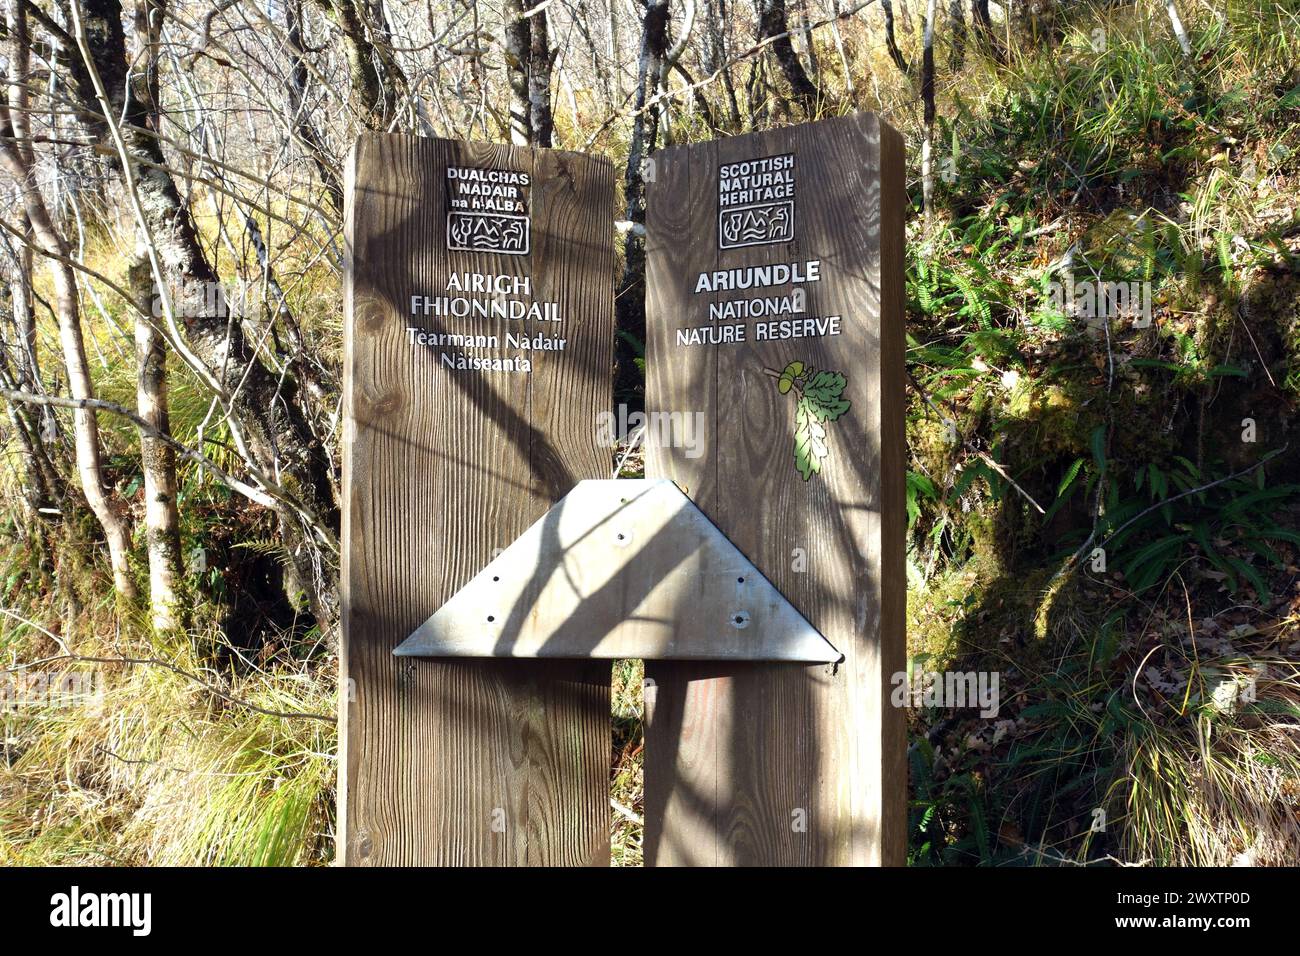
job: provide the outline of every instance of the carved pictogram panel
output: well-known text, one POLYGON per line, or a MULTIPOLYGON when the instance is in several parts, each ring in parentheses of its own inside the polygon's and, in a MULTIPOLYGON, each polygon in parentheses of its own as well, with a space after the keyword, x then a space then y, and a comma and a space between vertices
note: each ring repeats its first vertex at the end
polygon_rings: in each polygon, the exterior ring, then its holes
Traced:
POLYGON ((728 249, 793 241, 795 213, 795 157, 792 153, 721 165, 718 176, 719 248, 728 249))
POLYGON ((528 195, 531 179, 528 173, 510 170, 463 167, 447 167, 448 209, 446 243, 449 251, 478 251, 527 256, 530 250, 530 220, 528 206, 528 195))

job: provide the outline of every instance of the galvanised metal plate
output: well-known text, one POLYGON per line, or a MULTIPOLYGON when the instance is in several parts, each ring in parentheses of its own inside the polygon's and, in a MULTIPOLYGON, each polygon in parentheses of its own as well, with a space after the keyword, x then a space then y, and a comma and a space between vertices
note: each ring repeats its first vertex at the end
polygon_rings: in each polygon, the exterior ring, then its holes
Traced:
POLYGON ((584 480, 460 590, 392 653, 399 656, 799 661, 811 663, 840 661, 842 655, 802 616, 673 482, 666 480, 584 480))

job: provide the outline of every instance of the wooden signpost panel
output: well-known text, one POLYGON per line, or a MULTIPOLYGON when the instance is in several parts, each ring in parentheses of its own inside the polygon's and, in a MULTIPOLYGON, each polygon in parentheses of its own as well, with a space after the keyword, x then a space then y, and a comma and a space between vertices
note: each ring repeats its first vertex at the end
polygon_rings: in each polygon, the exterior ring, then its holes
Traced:
POLYGON ((580 479, 608 477, 608 450, 597 447, 594 417, 610 403, 612 325, 612 166, 578 154, 393 135, 365 135, 350 157, 346 294, 342 656, 339 818, 341 857, 348 865, 609 865, 610 674, 608 661, 437 660, 392 656, 393 649, 580 479), (562 350, 545 350, 540 339, 565 342, 562 350))
POLYGON ((672 479, 845 657, 841 664, 646 662, 646 860, 648 865, 902 865, 904 850, 906 769, 904 714, 889 705, 890 676, 905 669, 903 357, 903 145, 898 134, 873 115, 858 115, 657 152, 648 189, 647 412, 703 413, 707 439, 702 456, 685 447, 651 447, 646 475, 672 479), (801 428, 799 405, 806 395, 816 407, 801 428), (787 268, 754 275, 731 271, 778 264, 787 268))

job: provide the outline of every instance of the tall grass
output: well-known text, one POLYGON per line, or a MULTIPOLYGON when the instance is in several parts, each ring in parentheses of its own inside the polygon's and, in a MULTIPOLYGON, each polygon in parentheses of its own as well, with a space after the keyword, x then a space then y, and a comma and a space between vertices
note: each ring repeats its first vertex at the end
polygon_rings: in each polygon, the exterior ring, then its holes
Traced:
MULTIPOLYGON (((290 865, 326 862, 333 853, 329 841, 335 738, 333 724, 308 718, 270 716, 218 697, 203 685, 216 686, 224 695, 276 713, 330 712, 334 704, 327 659, 320 668, 280 661, 257 667, 244 660, 224 671, 195 652, 209 642, 191 634, 165 639, 113 626, 111 607, 87 611, 95 626, 63 638, 75 654, 100 658, 156 656, 193 676, 153 664, 85 663, 70 666, 94 677, 95 693, 89 698, 52 705, 23 705, 5 715, 5 759, 0 765, 0 865, 80 863, 223 865, 290 865)), ((0 648, 19 659, 38 659, 58 652, 50 638, 9 618, 0 627, 0 648)))

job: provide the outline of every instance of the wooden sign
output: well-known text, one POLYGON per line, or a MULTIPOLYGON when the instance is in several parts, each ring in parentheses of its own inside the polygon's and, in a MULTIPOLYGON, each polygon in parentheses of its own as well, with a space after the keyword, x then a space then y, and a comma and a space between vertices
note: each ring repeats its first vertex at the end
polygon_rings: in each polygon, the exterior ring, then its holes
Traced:
POLYGON ((647 661, 646 858, 648 864, 775 865, 903 864, 906 778, 904 713, 889 705, 890 675, 905 668, 903 265, 904 153, 900 136, 873 115, 858 115, 657 152, 648 189, 647 414, 699 415, 706 424, 704 451, 661 442, 648 450, 647 476, 671 478, 844 657, 840 664, 647 661))
POLYGON ((610 671, 608 661, 438 660, 392 655, 398 645, 581 479, 609 477, 609 449, 599 447, 594 421, 610 404, 613 330, 612 165, 583 155, 373 133, 359 139, 349 163, 344 410, 343 620, 339 810, 340 856, 348 865, 609 864, 610 671))

